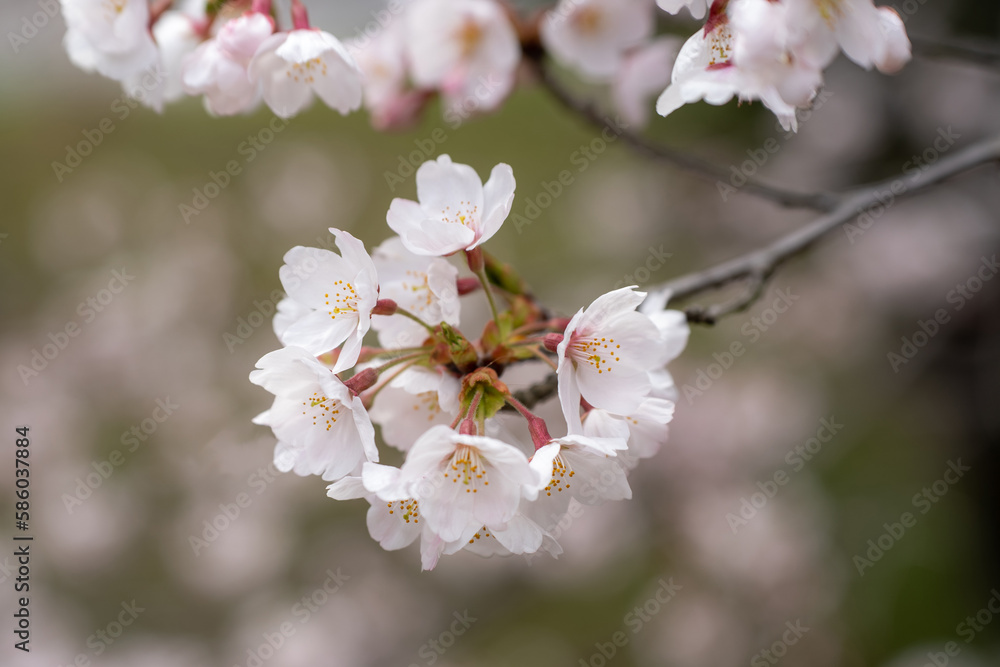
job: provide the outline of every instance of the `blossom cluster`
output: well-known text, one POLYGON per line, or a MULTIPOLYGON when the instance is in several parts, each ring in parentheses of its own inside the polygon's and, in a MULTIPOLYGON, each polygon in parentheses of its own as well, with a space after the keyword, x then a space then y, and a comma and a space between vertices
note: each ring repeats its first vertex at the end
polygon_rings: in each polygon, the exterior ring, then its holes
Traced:
POLYGON ((371 536, 389 551, 419 542, 423 569, 433 569, 441 556, 465 549, 481 555, 562 552, 553 531, 575 502, 587 505, 632 497, 626 474, 666 442, 677 391, 666 366, 686 345, 689 330, 683 312, 665 310, 665 297, 648 298, 632 286, 610 291, 570 318, 555 316, 537 303, 511 266, 496 261, 481 248, 501 227, 513 204, 515 180, 510 166, 499 163, 484 184, 474 169, 443 155, 420 166, 416 176, 418 200, 393 199, 386 218, 395 234, 368 254, 362 242, 343 230, 331 229, 339 251, 295 246, 285 256, 279 275, 287 295, 278 307, 273 328, 283 347, 262 357, 249 378, 275 396, 272 407, 254 420, 271 427, 276 437, 275 466, 302 475, 318 475, 329 482, 328 496, 340 500, 364 498, 370 505, 366 520, 371 536), (557 374, 559 424, 550 423, 530 410, 500 378, 516 364, 557 374), (484 296, 491 314, 478 339, 470 340, 459 330, 463 296, 484 296), (380 455, 403 462, 397 466, 380 463, 380 455), (375 424, 380 427, 383 450, 376 443, 375 424), (371 331, 379 345, 364 344, 371 331))
POLYGON ((786 128, 795 128, 795 109, 807 106, 822 83, 824 70, 841 50, 860 66, 894 73, 910 58, 910 46, 900 17, 890 8, 874 6, 871 0, 660 0, 563 0, 548 10, 524 17, 502 0, 393 0, 379 14, 377 26, 345 41, 311 26, 302 0, 291 0, 290 29, 281 29, 271 0, 207 0, 159 1, 152 8, 147 0, 61 0, 68 29, 64 44, 75 65, 122 82, 126 92, 157 109, 186 95, 202 96, 209 112, 225 116, 254 110, 263 100, 279 117, 292 117, 318 98, 343 115, 365 106, 376 128, 399 128, 416 121, 430 100, 440 96, 446 117, 460 118, 497 109, 524 76, 524 59, 545 53, 589 82, 610 85, 612 100, 628 124, 646 123, 652 97, 661 92, 655 108, 663 116, 696 99, 719 105, 732 99, 759 100, 776 114, 786 128), (674 15, 683 9, 706 24, 682 45, 675 37, 656 35, 657 7, 674 15))

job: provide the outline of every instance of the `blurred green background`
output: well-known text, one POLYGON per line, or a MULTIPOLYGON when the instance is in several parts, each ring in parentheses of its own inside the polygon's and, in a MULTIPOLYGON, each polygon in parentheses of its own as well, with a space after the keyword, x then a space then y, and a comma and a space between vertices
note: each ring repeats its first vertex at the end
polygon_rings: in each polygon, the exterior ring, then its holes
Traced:
MULTIPOLYGON (((958 309, 947 297, 997 251, 1000 177, 991 167, 891 208, 859 237, 836 232, 822 247, 777 273, 766 296, 750 311, 693 331, 689 348, 672 369, 682 395, 668 446, 633 473, 633 500, 587 510, 562 530, 563 557, 486 559, 460 554, 421 574, 415 548, 387 554, 366 534, 364 503, 335 503, 319 479, 269 473, 274 437, 249 422, 271 399, 246 379, 257 358, 278 346, 267 316, 284 252, 294 245, 320 245, 331 225, 349 230, 372 247, 389 235, 384 216, 393 196, 414 197, 412 174, 392 190, 387 179, 441 127, 446 138, 427 158, 446 152, 485 175, 497 161, 511 164, 518 182, 513 212, 522 215, 563 169, 574 171, 574 182, 528 227, 505 225, 488 249, 518 267, 543 302, 568 315, 619 283, 651 286, 754 247, 810 219, 740 194, 722 201, 715 186, 612 146, 581 170, 573 155, 595 135, 528 80, 499 112, 452 129, 432 106, 417 129, 392 135, 373 132, 362 112, 343 118, 320 106, 296 118, 248 163, 239 147, 270 125, 271 113, 213 120, 194 99, 157 114, 141 107, 124 114, 116 84, 71 68, 59 43, 65 28, 58 17, 2 62, 0 187, 0 414, 5 444, 0 483, 5 542, 13 545, 14 426, 29 425, 32 442, 32 652, 15 652, 9 629, 0 652, 3 665, 256 665, 400 665, 848 665, 1000 665, 996 614, 982 611, 1000 586, 997 479, 1000 426, 1000 281, 988 282, 958 309), (179 211, 232 159, 242 171, 187 224, 179 211), (115 128, 60 182, 52 166, 106 118, 115 128), (894 369, 889 360, 941 308, 950 318, 910 361, 894 369), (54 338, 67 344, 36 376, 22 371, 54 338), (844 425, 807 460, 795 456, 831 422, 844 425), (744 524, 732 520, 761 488, 777 490, 744 524), (784 315, 769 311, 778 289, 799 297, 784 315), (638 271, 656 249, 672 256, 652 273, 638 271), (970 469, 952 484, 933 486, 958 461, 970 469), (135 619, 110 641, 124 606, 134 603, 135 619), (664 580, 682 587, 666 605, 655 601, 664 580), (728 365, 723 354, 737 340, 747 351, 728 365), (117 270, 128 278, 119 294, 107 289, 117 270), (177 405, 160 424, 157 405, 177 405), (730 365, 706 386, 698 378, 730 365), (897 533, 904 511, 916 522, 897 533), (219 518, 246 498, 236 518, 219 518), (58 336, 72 322, 80 335, 58 336), (783 470, 788 483, 768 485, 783 470), (936 502, 916 499, 928 488, 936 502)), ((774 137, 781 147, 759 173, 788 187, 834 189, 895 174, 950 126, 963 146, 1000 131, 1000 71, 918 58, 899 77, 883 77, 839 60, 827 74, 828 101, 788 138, 759 105, 693 106, 652 122, 649 135, 729 167, 774 137)), ((906 17, 913 34, 998 37, 1000 21, 995 3, 926 1, 906 17)), ((366 2, 311 7, 315 23, 345 38, 372 19, 366 2)), ((13 547, 0 549, 0 608, 9 627, 14 607, 13 547)), ((5 33, 18 30, 39 5, 18 0, 2 8, 5 33)))

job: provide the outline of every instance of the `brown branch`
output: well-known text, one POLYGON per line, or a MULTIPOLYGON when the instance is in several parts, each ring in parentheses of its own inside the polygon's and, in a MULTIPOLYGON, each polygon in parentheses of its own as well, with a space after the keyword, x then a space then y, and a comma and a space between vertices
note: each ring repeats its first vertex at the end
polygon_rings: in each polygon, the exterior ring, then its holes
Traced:
MULTIPOLYGON (((890 206, 896 201, 913 195, 954 176, 968 171, 986 163, 1000 161, 1000 135, 945 157, 922 171, 911 176, 891 179, 857 189, 848 194, 835 209, 782 237, 771 244, 705 270, 685 275, 665 283, 655 289, 672 293, 671 299, 683 299, 743 279, 765 280, 783 263, 810 248, 831 231, 853 220, 862 213, 876 206, 885 206, 885 201, 891 197, 890 206)), ((752 299, 747 303, 740 303, 738 308, 716 313, 716 317, 745 308, 753 303, 752 299)))
MULTIPOLYGON (((896 201, 916 194, 957 175, 965 173, 990 162, 1000 163, 1000 134, 945 157, 916 175, 886 180, 851 191, 834 209, 766 246, 742 255, 705 270, 688 274, 667 282, 650 291, 671 291, 671 300, 683 299, 742 280, 749 281, 748 288, 743 295, 727 303, 708 307, 693 306, 686 309, 689 321, 711 324, 723 316, 746 310, 762 295, 767 280, 785 262, 810 248, 835 229, 853 220, 875 206, 890 206, 896 201), (885 203, 890 194, 893 200, 885 203)), ((541 382, 517 393, 518 399, 531 406, 555 394, 558 387, 554 373, 541 382)))
MULTIPOLYGON (((728 184, 731 175, 728 171, 698 157, 653 142, 613 123, 592 102, 576 98, 553 74, 544 61, 542 50, 525 50, 525 58, 533 67, 541 83, 557 101, 596 128, 613 132, 636 151, 658 161, 669 164, 694 174, 713 183, 722 182, 728 184)), ((807 193, 789 190, 749 178, 737 191, 766 199, 788 208, 805 208, 821 211, 832 211, 840 201, 837 195, 825 192, 807 193)))

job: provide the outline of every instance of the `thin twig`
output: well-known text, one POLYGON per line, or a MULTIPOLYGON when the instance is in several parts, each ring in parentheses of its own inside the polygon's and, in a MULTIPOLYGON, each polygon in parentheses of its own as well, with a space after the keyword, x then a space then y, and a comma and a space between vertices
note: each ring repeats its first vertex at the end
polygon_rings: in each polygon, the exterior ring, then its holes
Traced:
POLYGON ((921 36, 909 35, 914 55, 930 58, 937 58, 963 61, 990 68, 996 68, 1000 63, 1000 47, 994 44, 980 43, 982 44, 969 43, 968 39, 959 40, 954 38, 932 38, 921 36))
POLYGON ((685 275, 663 284, 652 291, 670 291, 672 300, 683 299, 746 278, 759 277, 765 280, 784 262, 808 249, 834 229, 853 220, 862 213, 876 206, 884 206, 890 196, 889 206, 895 201, 913 195, 954 176, 990 162, 1000 161, 1000 135, 968 147, 950 156, 946 156, 923 171, 910 176, 883 181, 854 190, 833 210, 798 228, 769 245, 729 260, 706 270, 685 275))
MULTIPOLYGON (((651 291, 670 291, 672 300, 684 299, 741 280, 749 280, 749 285, 744 295, 728 303, 712 307, 691 307, 686 311, 690 321, 713 323, 722 316, 748 309, 759 297, 768 278, 785 262, 810 248, 832 231, 875 206, 890 206, 897 200, 914 195, 946 180, 991 162, 1000 162, 1000 134, 943 158, 919 174, 882 181, 853 191, 832 211, 765 246, 705 270, 688 274, 667 282, 651 291), (886 204, 887 194, 894 198, 886 204)), ((516 393, 518 400, 530 407, 554 395, 558 385, 554 372, 538 383, 516 393)))
MULTIPOLYGON (((542 85, 564 106, 595 127, 612 132, 638 152, 654 159, 690 172, 713 183, 722 182, 728 184, 731 174, 726 170, 700 158, 653 142, 614 123, 589 101, 578 99, 553 75, 540 53, 526 52, 526 58, 533 66, 542 85)), ((831 211, 837 206, 839 199, 837 195, 824 192, 806 193, 789 190, 748 178, 738 191, 763 198, 789 208, 806 208, 819 211, 831 211)))

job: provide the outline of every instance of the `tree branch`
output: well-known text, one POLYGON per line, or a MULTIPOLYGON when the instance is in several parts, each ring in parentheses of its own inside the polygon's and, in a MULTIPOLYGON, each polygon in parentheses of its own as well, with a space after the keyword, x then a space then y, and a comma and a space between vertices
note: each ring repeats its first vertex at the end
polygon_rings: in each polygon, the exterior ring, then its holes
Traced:
MULTIPOLYGON (((751 283, 765 281, 784 262, 810 248, 824 236, 838 227, 853 220, 863 212, 875 206, 890 206, 897 200, 911 196, 945 180, 989 162, 1000 161, 1000 136, 996 136, 946 157, 913 176, 885 180, 850 192, 833 210, 766 246, 700 272, 688 274, 662 284, 655 291, 671 291, 671 299, 681 299, 743 279, 751 279, 751 283)), ((749 307, 755 299, 739 300, 735 307, 716 311, 715 318, 749 307)), ((705 309, 695 309, 695 322, 705 309)))
MULTIPOLYGON (((690 322, 714 324, 720 317, 747 309, 760 297, 769 278, 786 261, 807 250, 836 228, 851 221, 873 206, 890 206, 897 200, 914 195, 946 180, 991 162, 1000 163, 1000 134, 945 157, 914 176, 889 179, 853 190, 831 211, 768 245, 702 271, 688 274, 667 282, 650 291, 670 291, 672 300, 683 299, 742 280, 748 281, 748 288, 743 295, 727 303, 708 307, 692 306, 685 310, 690 322)), ((550 374, 543 381, 516 393, 517 398, 530 407, 555 394, 557 387, 556 374, 550 374)))
POLYGON ((930 58, 934 58, 960 60, 987 67, 994 68, 1000 64, 1000 49, 996 45, 987 43, 971 44, 966 40, 959 40, 952 38, 932 38, 910 35, 910 39, 914 55, 930 58))
MULTIPOLYGON (((728 171, 702 159, 650 141, 640 135, 631 132, 614 124, 590 101, 578 99, 555 77, 543 60, 542 51, 526 51, 525 58, 534 68, 541 83, 557 101, 596 128, 610 130, 638 152, 658 161, 683 169, 713 183, 719 182, 728 183, 731 175, 728 171)), ((821 211, 832 211, 840 201, 837 195, 825 192, 807 193, 789 190, 748 178, 746 182, 738 191, 766 199, 788 208, 806 208, 821 211)))

